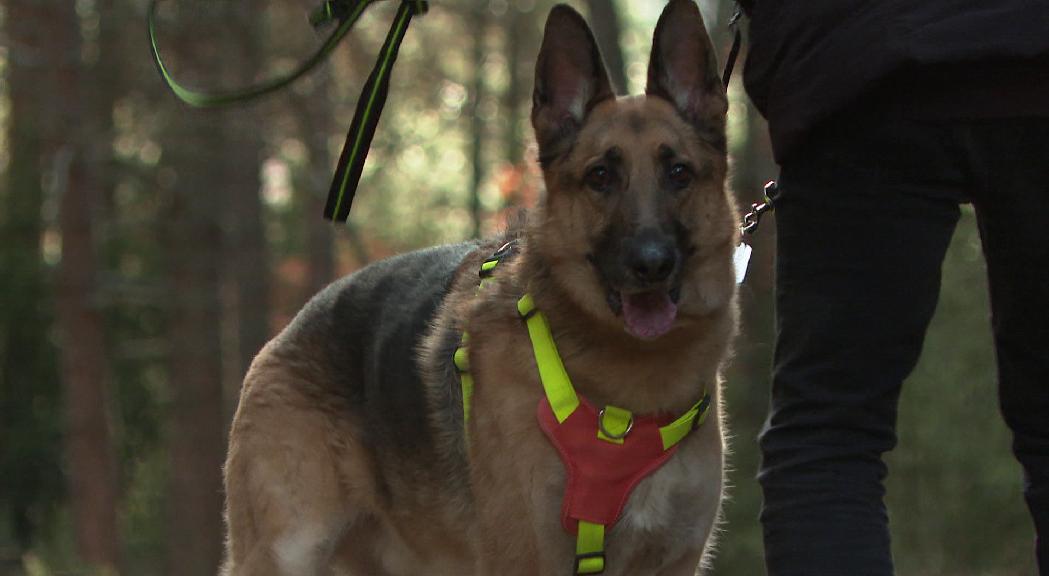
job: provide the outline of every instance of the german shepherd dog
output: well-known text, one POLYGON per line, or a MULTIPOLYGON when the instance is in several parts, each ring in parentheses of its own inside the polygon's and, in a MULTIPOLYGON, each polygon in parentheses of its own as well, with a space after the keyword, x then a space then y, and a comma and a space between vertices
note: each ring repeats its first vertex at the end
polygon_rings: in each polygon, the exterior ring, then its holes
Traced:
POLYGON ((259 354, 246 377, 232 428, 226 469, 228 544, 224 573, 233 576, 345 574, 362 575, 569 575, 575 572, 576 540, 561 524, 567 469, 536 421, 545 394, 529 334, 517 307, 526 292, 545 317, 575 391, 594 406, 620 406, 638 415, 683 414, 708 392, 713 414, 684 438, 666 463, 637 483, 605 541, 607 575, 694 575, 700 567, 721 503, 724 444, 719 401, 719 372, 738 326, 732 254, 739 239, 734 202, 726 190, 726 94, 700 13, 692 0, 670 0, 657 24, 644 96, 616 98, 591 31, 580 14, 563 4, 550 12, 537 64, 532 117, 547 193, 539 206, 503 238, 426 249, 376 263, 327 287, 259 354), (469 332, 468 364, 474 383, 469 419, 465 419, 460 375, 452 360, 464 332, 469 332), (513 248, 479 289, 478 267, 507 239, 513 248))

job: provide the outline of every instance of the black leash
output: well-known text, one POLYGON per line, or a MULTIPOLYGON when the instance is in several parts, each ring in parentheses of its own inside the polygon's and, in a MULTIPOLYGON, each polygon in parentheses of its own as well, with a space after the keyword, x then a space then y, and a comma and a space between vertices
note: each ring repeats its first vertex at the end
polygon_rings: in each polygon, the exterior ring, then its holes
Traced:
MULTIPOLYGON (((379 57, 363 89, 333 178, 324 212, 325 218, 344 223, 348 217, 377 126, 388 96, 391 72, 398 55, 400 46, 413 16, 425 14, 430 6, 426 0, 401 0, 395 19, 380 51, 379 57)), ((367 8, 380 0, 327 0, 310 14, 310 22, 316 29, 336 20, 338 24, 321 46, 299 66, 288 73, 251 86, 224 92, 209 92, 190 89, 177 82, 164 64, 156 39, 156 13, 159 0, 152 0, 147 13, 147 26, 153 60, 164 82, 179 99, 193 107, 219 107, 249 101, 275 92, 289 85, 311 71, 327 57, 352 28, 367 8)), ((738 6, 728 25, 735 33, 722 75, 723 85, 728 86, 741 48, 742 36, 739 25, 743 10, 738 6)), ((743 229, 747 236, 755 230, 762 214, 774 207, 766 185, 766 202, 759 207, 756 203, 745 219, 743 229)))
MULTIPOLYGON (((370 146, 388 95, 390 74, 412 16, 425 14, 430 6, 426 0, 401 0, 397 14, 380 52, 379 58, 362 91, 330 191, 324 215, 331 220, 344 222, 348 216, 370 146)), ((319 48, 301 64, 291 72, 251 86, 225 92, 207 92, 190 89, 178 83, 169 72, 160 55, 156 39, 156 11, 159 0, 152 0, 147 15, 147 26, 153 59, 164 82, 180 100, 194 107, 214 107, 246 102, 272 93, 292 83, 312 70, 327 57, 352 28, 366 9, 380 0, 327 0, 309 15, 311 24, 318 28, 332 21, 338 21, 338 25, 319 48)))
POLYGON ((737 59, 741 49, 742 39, 742 35, 739 24, 743 14, 742 8, 737 4, 736 10, 728 22, 728 26, 734 33, 733 42, 727 57, 722 77, 723 86, 727 89, 728 88, 737 59))
MULTIPOLYGON (((763 197, 762 202, 752 204, 749 212, 744 215, 740 229, 741 235, 745 238, 751 237, 757 230, 764 215, 775 210, 775 204, 779 197, 780 191, 776 181, 770 181, 763 187, 763 197)), ((739 23, 743 15, 742 7, 737 3, 736 10, 727 25, 734 33, 733 42, 727 57, 722 77, 723 84, 727 90, 741 48, 742 36, 739 23)), ((749 253, 745 257, 749 259, 749 253)))
POLYGON ((409 23, 415 14, 424 14, 428 9, 428 3, 420 0, 402 0, 393 24, 381 50, 379 58, 366 83, 358 100, 354 117, 336 169, 324 212, 325 218, 338 222, 345 222, 348 217, 373 137, 388 95, 390 74, 409 23))

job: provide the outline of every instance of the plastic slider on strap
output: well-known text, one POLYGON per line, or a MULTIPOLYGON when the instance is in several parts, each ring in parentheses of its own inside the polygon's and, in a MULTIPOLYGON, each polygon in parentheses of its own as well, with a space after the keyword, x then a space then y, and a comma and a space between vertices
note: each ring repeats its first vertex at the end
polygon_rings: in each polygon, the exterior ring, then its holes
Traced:
POLYGON ((574 574, 586 575, 603 573, 605 569, 605 559, 604 544, 605 526, 580 520, 578 524, 578 528, 574 574))
POLYGON ((512 252, 515 242, 513 240, 503 244, 501 247, 482 263, 479 273, 479 275, 482 280, 482 286, 485 285, 483 281, 491 277, 499 263, 512 252))
POLYGON ((710 410, 711 398, 710 393, 705 393, 703 397, 687 412, 671 423, 659 429, 663 444, 664 450, 668 450, 682 440, 693 430, 701 426, 706 420, 710 410))
POLYGON ((483 262, 479 272, 479 278, 486 279, 492 276, 494 270, 499 264, 499 259, 490 259, 483 262))

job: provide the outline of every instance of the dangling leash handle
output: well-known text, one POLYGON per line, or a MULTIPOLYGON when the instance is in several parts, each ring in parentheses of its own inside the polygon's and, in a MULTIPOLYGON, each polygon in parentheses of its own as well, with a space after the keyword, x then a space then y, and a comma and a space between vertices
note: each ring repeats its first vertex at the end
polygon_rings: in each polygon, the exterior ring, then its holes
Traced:
MULTIPOLYGON (((402 0, 393 24, 380 51, 379 58, 362 91, 348 135, 335 172, 324 214, 327 219, 344 222, 347 218, 388 92, 391 72, 412 16, 425 14, 430 6, 426 0, 402 0)), ((366 9, 380 0, 327 0, 309 15, 310 23, 318 28, 336 19, 338 24, 325 41, 312 55, 291 72, 245 88, 223 92, 209 92, 190 89, 177 82, 171 74, 161 57, 156 37, 156 13, 159 0, 152 0, 147 13, 147 26, 153 60, 163 80, 176 97, 193 107, 218 107, 249 101, 284 88, 311 71, 327 57, 352 28, 366 9)))
POLYGON ((393 24, 381 50, 379 58, 362 91, 335 173, 324 212, 325 218, 338 222, 345 222, 348 217, 373 137, 388 95, 391 71, 398 55, 400 46, 412 17, 427 13, 428 2, 420 0, 402 0, 393 24))
POLYGON ((161 57, 156 37, 156 14, 159 0, 152 0, 147 13, 147 24, 152 58, 163 80, 172 92, 185 103, 195 107, 212 107, 225 106, 248 101, 277 91, 289 85, 311 71, 319 64, 324 61, 355 24, 366 8, 378 0, 355 0, 350 4, 346 2, 340 4, 329 0, 311 16, 311 22, 318 27, 330 19, 339 18, 339 23, 321 46, 299 66, 290 72, 263 82, 243 88, 224 92, 211 92, 194 90, 186 87, 175 80, 161 57), (328 19, 323 19, 320 15, 322 10, 328 14, 328 19))

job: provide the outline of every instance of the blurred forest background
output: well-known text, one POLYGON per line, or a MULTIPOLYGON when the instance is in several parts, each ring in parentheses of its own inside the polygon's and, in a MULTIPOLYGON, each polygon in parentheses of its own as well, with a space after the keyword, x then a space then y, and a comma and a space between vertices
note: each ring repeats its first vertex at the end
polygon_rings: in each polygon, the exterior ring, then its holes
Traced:
MULTIPOLYGON (((221 475, 226 433, 242 376, 254 354, 314 292, 336 277, 396 252, 498 231, 511 207, 534 204, 540 193, 528 120, 534 60, 549 0, 433 0, 431 12, 413 23, 393 76, 391 94, 348 226, 334 226, 320 218, 329 180, 358 95, 393 16, 394 2, 377 4, 325 66, 290 89, 253 104, 220 110, 191 110, 165 90, 148 55, 144 0, 0 0, 0 574, 213 575, 222 550, 221 475)), ((899 575, 1033 575, 1032 530, 1020 496, 1021 475, 1009 452, 1010 439, 998 415, 982 259, 971 210, 966 212, 945 266, 943 298, 919 368, 906 385, 900 413, 900 445, 890 457, 888 496, 899 575)), ((160 7, 160 44, 176 77, 195 87, 230 88, 289 69, 322 40, 304 19, 316 0, 165 0, 160 7)), ((756 237, 755 264, 741 294, 746 325, 726 390, 734 446, 727 520, 714 575, 762 575, 756 442, 766 410, 773 329, 771 266, 775 227, 770 221, 756 237)), ((617 85, 640 92, 660 1, 578 0, 572 3, 590 17, 617 85)), ((762 120, 743 94, 738 73, 730 90, 733 185, 743 203, 750 203, 774 172, 762 120)), ((729 1, 701 2, 722 58, 727 53, 729 1)))

